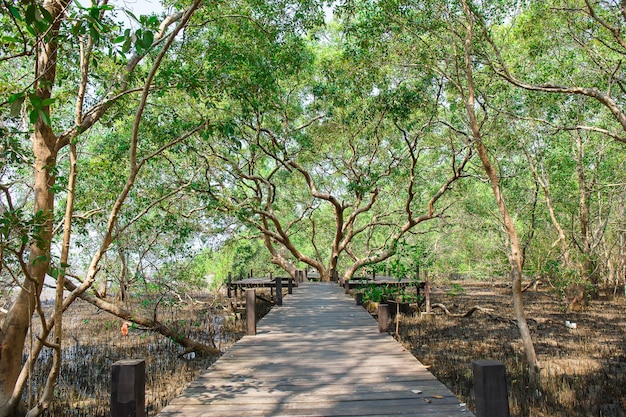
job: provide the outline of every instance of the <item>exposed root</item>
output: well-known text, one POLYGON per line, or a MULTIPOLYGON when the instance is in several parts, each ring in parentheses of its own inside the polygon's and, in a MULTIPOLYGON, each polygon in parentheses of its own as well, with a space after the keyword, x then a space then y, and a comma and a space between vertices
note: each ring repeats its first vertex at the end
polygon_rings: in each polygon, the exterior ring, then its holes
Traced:
POLYGON ((444 304, 436 303, 431 306, 431 310, 432 309, 438 308, 444 311, 446 315, 453 317, 457 317, 461 318, 470 317, 475 311, 480 311, 490 316, 492 316, 493 309, 481 307, 482 306, 474 306, 464 313, 460 313, 456 314, 450 312, 444 304))
POLYGON ((538 286, 543 284, 542 280, 536 279, 530 282, 531 283, 526 284, 522 290, 522 293, 526 292, 526 291, 532 287, 533 290, 537 290, 537 288, 538 286))

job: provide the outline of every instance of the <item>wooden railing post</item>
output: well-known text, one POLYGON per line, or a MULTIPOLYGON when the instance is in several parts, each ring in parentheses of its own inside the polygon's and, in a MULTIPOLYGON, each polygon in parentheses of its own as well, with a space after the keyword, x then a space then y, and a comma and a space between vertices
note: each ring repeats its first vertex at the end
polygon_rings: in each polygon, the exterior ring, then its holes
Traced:
POLYGON ((474 388, 476 412, 476 417, 510 417, 509 409, 506 378, 506 370, 504 364, 498 361, 492 360, 477 360, 472 362, 474 388))
POLYGON ((145 359, 136 359, 134 360, 121 360, 113 363, 112 368, 111 391, 111 402, 110 407, 111 417, 145 417, 145 359))
POLYGON ((282 291, 282 280, 279 276, 275 278, 276 284, 276 302, 277 306, 282 306, 283 304, 282 291))
POLYGON ((246 289, 246 335, 256 335, 256 290, 252 288, 253 289, 246 289))
POLYGON ((356 305, 358 306, 363 305, 363 293, 361 292, 357 292, 355 295, 356 305))
POLYGON ((349 280, 346 280, 344 283, 344 290, 345 294, 349 294, 349 290, 350 286, 349 284, 349 280))
POLYGON ((232 280, 232 276, 230 272, 228 273, 227 288, 227 294, 228 298, 231 298, 232 294, 231 292, 232 280))
POLYGON ((386 304, 379 304, 378 307, 378 325, 379 333, 384 333, 389 331, 389 316, 388 305, 386 304))
POLYGON ((290 276, 289 275, 288 282, 288 294, 293 294, 293 278, 290 276))

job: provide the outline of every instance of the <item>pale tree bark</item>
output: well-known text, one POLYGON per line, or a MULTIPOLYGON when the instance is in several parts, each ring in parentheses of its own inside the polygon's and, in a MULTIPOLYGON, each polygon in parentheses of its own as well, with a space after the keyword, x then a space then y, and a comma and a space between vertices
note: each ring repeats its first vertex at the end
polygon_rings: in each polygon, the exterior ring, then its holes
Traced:
POLYGON ((460 93, 464 99, 469 125, 477 152, 487 175, 490 181, 492 190, 505 226, 510 246, 509 251, 509 259, 511 266, 510 276, 512 287, 514 312, 523 345, 530 376, 534 384, 538 381, 539 371, 538 362, 532 339, 526 318, 524 308, 522 288, 522 272, 523 260, 516 227, 506 204, 500 185, 500 180, 492 164, 486 148, 484 144, 480 125, 477 118, 475 110, 476 103, 472 61, 472 48, 474 31, 473 26, 473 14, 467 1, 461 0, 466 17, 466 26, 464 56, 464 70, 467 81, 467 92, 459 88, 460 93))
POLYGON ((569 247, 564 229, 556 216, 550 190, 550 181, 542 166, 541 169, 541 173, 528 152, 526 152, 527 159, 530 167, 537 182, 543 191, 547 209, 553 226, 557 232, 558 239, 552 246, 559 245, 561 250, 561 254, 563 257, 563 263, 566 268, 571 268, 571 260, 569 247))

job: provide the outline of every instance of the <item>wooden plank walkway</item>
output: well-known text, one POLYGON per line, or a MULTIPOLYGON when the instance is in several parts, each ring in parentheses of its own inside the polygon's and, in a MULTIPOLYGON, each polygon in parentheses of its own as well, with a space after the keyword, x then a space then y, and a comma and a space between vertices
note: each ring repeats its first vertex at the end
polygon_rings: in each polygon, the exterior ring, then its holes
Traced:
POLYGON ((245 336, 160 413, 160 417, 187 417, 318 416, 368 416, 372 417, 393 416, 473 416, 471 412, 417 360, 389 335, 378 333, 377 322, 361 307, 356 306, 353 300, 337 284, 305 283, 284 299, 283 307, 276 306, 258 323, 256 336, 245 336))

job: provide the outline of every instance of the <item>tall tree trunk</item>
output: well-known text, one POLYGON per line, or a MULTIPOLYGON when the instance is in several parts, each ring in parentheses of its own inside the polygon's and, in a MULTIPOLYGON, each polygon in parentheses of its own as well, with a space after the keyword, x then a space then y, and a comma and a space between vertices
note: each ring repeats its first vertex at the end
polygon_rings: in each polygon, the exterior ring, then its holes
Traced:
POLYGON ((579 201, 580 245, 583 255, 583 261, 582 276, 584 283, 592 279, 594 267, 591 257, 592 253, 591 246, 590 228, 589 224, 590 220, 589 207, 589 192, 585 170, 584 157, 584 147, 580 134, 576 131, 577 165, 577 169, 579 196, 579 201))
MULTIPOLYGON (((37 239, 31 244, 28 264, 24 269, 25 278, 16 300, 9 311, 3 326, 0 343, 0 417, 16 415, 19 399, 14 398, 14 387, 21 370, 22 356, 30 321, 36 307, 50 263, 50 251, 54 212, 54 197, 53 188, 55 181, 54 171, 57 159, 57 139, 51 128, 41 116, 42 113, 49 118, 50 112, 49 106, 43 106, 40 110, 40 116, 34 127, 32 138, 32 145, 34 160, 34 213, 38 223, 37 239)), ((50 28, 45 41, 43 36, 38 39, 35 73, 35 93, 41 101, 51 98, 56 73, 57 55, 57 35, 60 25, 60 16, 64 6, 60 1, 45 1, 44 6, 56 22, 50 28)))
POLYGON ((514 311, 523 346, 531 380, 534 384, 537 380, 539 371, 537 358, 532 339, 525 315, 521 282, 523 261, 522 253, 516 228, 513 220, 510 215, 501 190, 499 178, 491 162, 485 146, 483 142, 481 129, 475 113, 475 89, 473 77, 472 56, 471 50, 473 39, 473 15, 466 0, 463 0, 462 4, 467 18, 465 45, 465 73, 467 80, 467 92, 459 84, 459 91, 464 99, 470 127, 474 143, 485 171, 490 181, 498 207, 503 219, 510 246, 509 259, 511 266, 510 280, 511 278, 514 311))
POLYGON ((571 310, 583 303, 587 296, 587 288, 586 283, 590 283, 597 284, 593 277, 597 275, 594 273, 595 265, 592 259, 592 249, 590 231, 589 196, 590 192, 586 174, 584 160, 585 156, 584 147, 579 131, 575 132, 576 143, 578 188, 579 192, 579 225, 580 229, 579 248, 583 256, 581 271, 581 279, 582 283, 575 284, 569 297, 568 309, 571 310))

